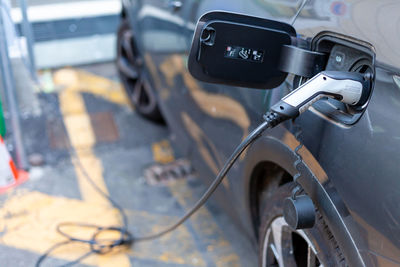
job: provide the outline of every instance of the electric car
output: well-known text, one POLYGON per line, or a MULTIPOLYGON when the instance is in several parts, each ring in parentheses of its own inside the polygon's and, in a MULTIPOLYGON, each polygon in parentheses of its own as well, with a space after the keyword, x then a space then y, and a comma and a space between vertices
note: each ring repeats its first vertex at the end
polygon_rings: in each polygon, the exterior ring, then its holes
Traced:
POLYGON ((210 183, 234 149, 262 120, 262 115, 274 104, 302 83, 302 75, 289 74, 281 84, 270 90, 255 89, 201 82, 189 73, 187 64, 197 20, 204 14, 214 10, 228 11, 285 23, 292 25, 296 32, 292 37, 298 46, 312 54, 324 53, 324 63, 317 69, 366 73, 373 77, 371 94, 367 105, 355 109, 334 99, 324 98, 318 101, 307 111, 294 121, 288 121, 265 133, 253 143, 237 161, 215 194, 217 201, 257 247, 260 266, 391 266, 400 264, 400 117, 398 113, 400 109, 400 2, 391 0, 354 1, 350 0, 173 0, 124 0, 117 44, 117 66, 123 84, 137 112, 150 119, 165 122, 174 134, 182 153, 190 159, 206 185, 210 183), (304 163, 299 181, 300 193, 310 197, 315 207, 316 218, 313 228, 293 230, 283 218, 283 201, 292 195, 295 185, 292 178, 300 171, 296 165, 300 155, 304 163))

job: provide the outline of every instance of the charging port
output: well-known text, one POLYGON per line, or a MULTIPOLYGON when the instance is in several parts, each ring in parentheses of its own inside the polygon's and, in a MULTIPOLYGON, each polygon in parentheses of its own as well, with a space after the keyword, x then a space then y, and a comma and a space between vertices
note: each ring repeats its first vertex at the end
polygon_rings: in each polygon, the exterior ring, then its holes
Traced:
MULTIPOLYGON (((375 54, 372 45, 346 36, 328 32, 325 32, 315 37, 312 43, 312 50, 328 54, 329 56, 325 70, 358 72, 365 74, 369 73, 372 78, 371 81, 371 94, 374 87, 375 77, 374 75, 375 71, 375 54)), ((313 108, 327 117, 341 124, 350 126, 358 121, 366 108, 370 98, 370 95, 366 102, 359 106, 352 106, 331 98, 322 99, 314 104, 313 108)))

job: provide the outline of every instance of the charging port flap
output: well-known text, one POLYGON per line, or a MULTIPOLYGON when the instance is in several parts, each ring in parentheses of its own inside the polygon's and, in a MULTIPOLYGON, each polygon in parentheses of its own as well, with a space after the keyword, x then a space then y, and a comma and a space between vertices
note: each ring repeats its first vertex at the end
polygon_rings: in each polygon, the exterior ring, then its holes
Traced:
POLYGON ((218 11, 207 13, 200 18, 196 28, 189 57, 189 70, 194 77, 202 81, 213 83, 221 83, 236 86, 267 89, 275 88, 285 81, 287 73, 279 69, 282 52, 285 45, 291 45, 296 33, 293 27, 288 24, 270 20, 238 14, 218 11))
POLYGON ((277 88, 286 78, 288 73, 309 78, 322 71, 326 64, 327 54, 296 47, 297 40, 295 30, 291 25, 276 21, 233 13, 216 11, 207 13, 200 18, 197 24, 189 57, 188 67, 191 74, 199 80, 212 83, 218 83, 235 86, 265 89, 277 88))

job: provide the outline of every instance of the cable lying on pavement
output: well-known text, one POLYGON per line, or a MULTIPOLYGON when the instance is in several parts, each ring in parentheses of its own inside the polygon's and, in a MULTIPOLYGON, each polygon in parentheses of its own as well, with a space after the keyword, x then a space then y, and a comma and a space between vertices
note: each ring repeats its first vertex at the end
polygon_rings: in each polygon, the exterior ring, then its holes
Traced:
POLYGON ((114 248, 121 247, 128 247, 137 242, 155 239, 159 238, 171 232, 181 225, 205 204, 205 203, 214 192, 243 151, 259 137, 267 129, 272 128, 287 120, 296 118, 305 111, 316 101, 324 97, 334 98, 350 105, 363 105, 366 100, 370 90, 369 84, 369 77, 357 73, 341 72, 322 72, 286 96, 280 101, 272 107, 270 112, 266 113, 263 117, 264 121, 243 140, 236 148, 207 190, 192 208, 188 211, 176 222, 162 231, 144 236, 135 237, 128 231, 128 218, 122 207, 107 194, 100 189, 92 179, 80 161, 74 149, 67 140, 72 161, 78 166, 86 180, 90 183, 95 190, 112 204, 120 213, 122 220, 122 226, 114 226, 106 227, 90 224, 70 222, 62 223, 57 226, 57 232, 64 236, 68 240, 56 244, 46 251, 36 262, 36 267, 41 266, 42 262, 56 249, 62 246, 75 242, 87 244, 91 250, 78 258, 62 266, 71 266, 78 263, 85 258, 93 254, 105 254, 111 252, 114 248), (62 229, 69 226, 91 228, 95 230, 90 239, 83 239, 71 236, 62 229), (101 234, 111 231, 116 232, 120 235, 114 239, 100 239, 101 234))
POLYGON ((144 236, 133 237, 128 230, 128 219, 122 207, 107 194, 102 191, 94 182, 89 175, 78 158, 74 149, 69 145, 69 152, 74 163, 76 163, 86 180, 92 185, 94 189, 111 203, 119 212, 122 218, 122 226, 118 227, 104 227, 92 224, 78 223, 70 222, 62 223, 57 226, 57 232, 67 238, 67 240, 54 245, 43 254, 37 261, 36 266, 41 266, 42 262, 56 249, 62 246, 75 242, 85 243, 89 245, 90 251, 73 261, 61 266, 71 266, 79 262, 92 254, 105 254, 109 252, 114 248, 124 246, 129 247, 135 242, 156 239, 174 230, 182 224, 196 212, 200 208, 201 208, 213 193, 242 152, 268 128, 272 127, 273 123, 272 116, 253 131, 235 150, 223 167, 216 178, 204 194, 198 201, 192 209, 191 209, 174 224, 157 233, 144 236), (66 233, 63 228, 69 226, 75 226, 96 229, 91 239, 83 239, 74 237, 66 233), (98 238, 102 233, 109 231, 120 232, 119 238, 113 240, 107 239, 106 242, 98 238))

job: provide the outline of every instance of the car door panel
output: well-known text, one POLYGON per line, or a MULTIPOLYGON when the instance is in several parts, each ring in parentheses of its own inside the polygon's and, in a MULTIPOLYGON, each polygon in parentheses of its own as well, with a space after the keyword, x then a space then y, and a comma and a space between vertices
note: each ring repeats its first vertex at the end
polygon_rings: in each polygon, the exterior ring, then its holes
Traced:
MULTIPOLYGON (((376 24, 372 29, 377 31, 372 33, 370 23, 363 24, 372 8, 393 9, 398 10, 398 6, 392 1, 373 1, 361 3, 356 6, 350 1, 310 1, 294 24, 300 36, 312 38, 325 29, 369 41, 377 48, 377 77, 374 94, 366 113, 356 125, 349 127, 344 127, 321 118, 311 111, 298 120, 303 129, 304 143, 325 170, 351 213, 354 222, 349 224, 353 234, 361 233, 367 245, 365 249, 384 257, 399 261, 399 243, 396 225, 400 222, 398 211, 394 206, 398 201, 400 183, 397 182, 399 155, 397 151, 397 137, 400 125, 396 110, 400 102, 399 88, 396 84, 396 78, 399 84, 398 72, 394 71, 400 66, 394 47, 399 47, 398 34, 384 35, 384 43, 378 33, 388 32, 387 27, 376 24)), ((287 92, 292 85, 285 84, 272 92, 220 86, 212 92, 205 84, 199 83, 204 95, 209 93, 226 97, 241 106, 249 123, 248 130, 259 122, 260 116, 269 106, 287 92)), ((222 162, 228 157, 234 146, 240 142, 245 132, 242 127, 245 123, 240 124, 227 118, 219 117, 220 110, 224 110, 223 103, 216 102, 208 107, 215 113, 208 112, 196 105, 197 112, 206 114, 201 124, 203 130, 211 142, 214 142, 222 162)), ((226 193, 241 190, 228 184, 226 193)), ((235 178, 235 168, 230 175, 235 178)), ((200 5, 199 10, 208 9, 200 5)))
MULTIPOLYGON (((400 69, 400 56, 395 48, 399 47, 400 41, 390 24, 390 19, 400 11, 400 5, 393 1, 367 1, 356 3, 352 1, 308 1, 294 25, 299 35, 305 38, 312 38, 324 30, 329 30, 358 38, 371 43, 375 46, 378 61, 375 90, 366 113, 356 125, 348 127, 326 120, 315 112, 309 111, 298 119, 298 123, 303 129, 303 142, 322 167, 345 204, 351 215, 351 222, 346 222, 352 233, 362 235, 355 238, 366 241, 365 253, 374 254, 400 262, 400 243, 399 234, 400 215, 396 205, 400 200, 400 183, 398 179, 400 156, 398 149, 400 121, 397 111, 400 107, 400 81, 398 69, 400 69), (375 18, 375 25, 371 24, 370 18, 375 18)), ((148 22, 149 28, 173 32, 177 35, 169 41, 164 40, 169 34, 159 34, 156 39, 169 43, 170 50, 158 44, 144 44, 151 52, 151 60, 154 67, 153 76, 159 80, 159 95, 168 120, 187 154, 191 155, 193 162, 206 182, 210 182, 238 143, 261 121, 261 115, 293 87, 290 80, 271 91, 249 89, 207 84, 194 80, 187 71, 186 63, 195 24, 198 18, 205 12, 216 9, 234 11, 287 22, 291 21, 303 1, 298 1, 294 4, 290 1, 230 1, 186 0, 186 17, 156 22, 148 22), (175 25, 170 28, 163 25, 167 21, 175 25)), ((240 214, 246 214, 248 208, 244 200, 232 196, 244 193, 238 181, 243 162, 239 161, 228 175, 229 178, 219 190, 218 199, 231 215, 243 221, 240 214)), ((287 129, 292 130, 290 123, 286 123, 287 129)), ((143 40, 154 40, 154 36, 143 40)))

